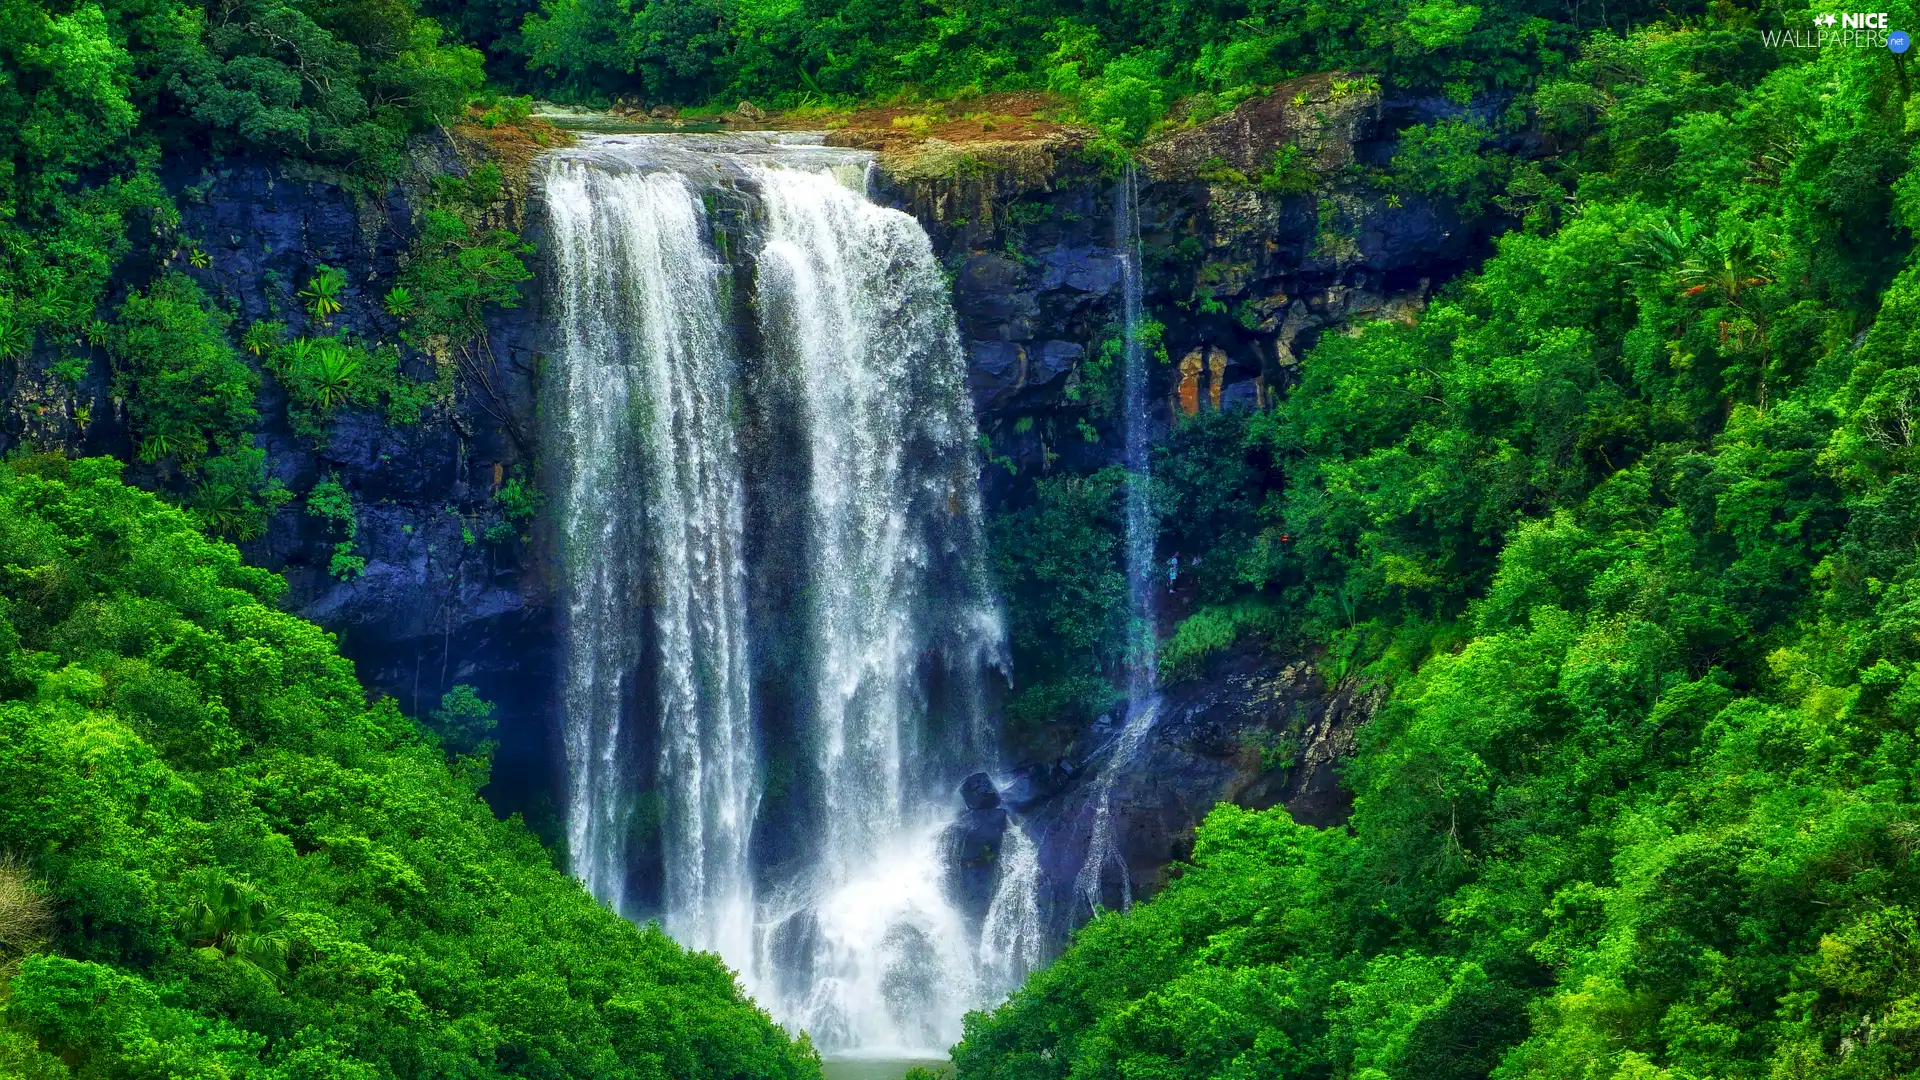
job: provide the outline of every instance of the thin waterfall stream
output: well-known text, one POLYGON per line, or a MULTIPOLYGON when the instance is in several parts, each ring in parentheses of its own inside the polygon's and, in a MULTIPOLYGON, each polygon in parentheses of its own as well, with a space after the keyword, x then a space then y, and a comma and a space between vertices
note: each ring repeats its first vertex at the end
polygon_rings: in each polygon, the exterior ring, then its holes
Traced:
POLYGON ((1129 589, 1132 636, 1127 655, 1127 716, 1096 781, 1092 802, 1094 814, 1086 857, 1076 878, 1075 889, 1093 911, 1103 907, 1110 871, 1117 879, 1121 908, 1131 906, 1133 883, 1118 841, 1113 812, 1113 789, 1119 772, 1131 764, 1146 742, 1159 712, 1157 637, 1155 622, 1156 523, 1151 503, 1150 404, 1146 355, 1140 341, 1143 312, 1137 171, 1129 165, 1115 193, 1113 236, 1120 260, 1124 305, 1122 395, 1124 466, 1128 477, 1124 491, 1124 567, 1129 589))
POLYGON ((961 1014, 1001 999, 1039 960, 1035 845, 1011 824, 984 917, 955 903, 943 837, 954 816, 958 779, 991 761, 982 683, 1004 665, 1004 635, 984 570, 974 425, 947 283, 919 224, 867 198, 868 153, 823 147, 816 136, 602 136, 545 157, 542 176, 559 312, 546 385, 566 603, 564 703, 569 859, 587 887, 630 919, 657 918, 678 941, 719 954, 774 1016, 831 1053, 938 1053, 958 1038, 961 1014))

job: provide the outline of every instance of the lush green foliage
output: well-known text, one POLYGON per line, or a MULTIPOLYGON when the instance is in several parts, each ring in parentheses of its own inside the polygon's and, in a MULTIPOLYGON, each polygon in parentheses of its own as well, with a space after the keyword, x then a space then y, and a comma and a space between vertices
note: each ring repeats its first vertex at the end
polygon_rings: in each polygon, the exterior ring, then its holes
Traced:
POLYGON ((109 349, 115 359, 115 391, 128 401, 129 417, 140 456, 146 462, 169 457, 188 464, 231 449, 245 440, 258 416, 253 405, 259 379, 225 340, 226 317, 211 309, 203 290, 184 275, 172 274, 160 278, 147 291, 129 296, 110 332, 109 349))
POLYGON ((330 531, 338 537, 329 564, 330 575, 343 580, 350 580, 365 571, 366 559, 354 553, 358 530, 358 519, 353 507, 350 494, 335 476, 328 476, 315 484, 307 497, 307 512, 309 516, 328 522, 330 531))
POLYGON ((479 697, 473 687, 458 683, 442 696, 440 704, 429 714, 428 722, 448 750, 457 755, 490 754, 494 745, 486 737, 497 724, 492 716, 494 704, 479 697))
POLYGON ((1165 4, 1007 3, 1000 0, 934 5, 914 0, 651 0, 544 0, 516 34, 495 38, 496 49, 524 55, 531 69, 560 86, 582 94, 638 93, 649 100, 690 104, 746 96, 781 105, 910 94, 1009 89, 1051 89, 1072 100, 1079 115, 1120 139, 1138 139, 1182 96, 1189 114, 1210 115, 1290 76, 1344 67, 1386 71, 1399 82, 1443 88, 1462 99, 1478 88, 1525 84, 1573 42, 1580 31, 1611 21, 1621 28, 1644 9, 1631 3, 1597 11, 1540 3, 1473 5, 1447 0, 1235 0, 1186 0, 1165 4))
POLYGON ((524 538, 545 498, 538 490, 518 477, 509 477, 494 494, 493 501, 498 518, 488 525, 484 535, 490 543, 505 543, 519 536, 524 538))
MULTIPOLYGON (((449 768, 438 739, 400 714, 391 699, 369 702, 327 634, 274 608, 285 585, 202 535, 187 516, 120 482, 116 461, 19 458, 0 475, 0 850, 24 856, 58 915, 52 944, 0 969, 0 1074, 52 1078, 317 1078, 539 1076, 751 1080, 817 1077, 817 1061, 750 1006, 715 957, 685 954, 656 929, 635 927, 593 901, 515 820, 497 821, 474 793, 481 776, 449 768)), ((450 694, 433 717, 454 751, 480 750, 488 708, 469 692, 450 694)))
POLYGON ((489 306, 515 307, 519 298, 518 285, 532 276, 521 258, 532 249, 509 230, 477 228, 452 211, 431 208, 423 214, 420 236, 401 280, 411 306, 407 318, 415 340, 463 349, 486 335, 484 313, 489 306))
POLYGON ((499 166, 487 163, 464 177, 445 175, 434 178, 433 198, 418 220, 419 232, 405 258, 398 285, 387 293, 386 303, 403 322, 402 339, 432 357, 441 373, 443 388, 457 371, 485 408, 511 430, 517 424, 497 389, 495 359, 488 337, 485 316, 489 308, 517 306, 520 284, 532 277, 524 258, 533 249, 511 230, 479 224, 501 194, 503 181, 499 166))
MULTIPOLYGON (((1903 74, 1885 50, 1766 50, 1738 14, 1722 20, 1599 39, 1533 102, 1566 149, 1523 182, 1569 212, 1528 216, 1480 272, 1443 295, 1412 325, 1383 323, 1321 342, 1285 404, 1253 419, 1248 449, 1273 456, 1282 482, 1256 485, 1263 530, 1236 558, 1239 595, 1297 615, 1297 637, 1332 645, 1330 668, 1387 693, 1343 776, 1357 796, 1351 831, 1298 828, 1283 813, 1218 808, 1203 829, 1192 867, 1152 902, 1090 923, 1069 953, 993 1014, 974 1016, 956 1059, 966 1080, 1150 1078, 1868 1078, 1918 1072, 1919 911, 1920 495, 1909 416, 1920 393, 1920 277, 1908 229, 1920 215, 1903 74)), ((1404 147, 1402 167, 1461 199, 1495 192, 1467 149, 1479 135, 1454 129, 1404 147)), ((1218 608, 1191 635, 1222 636, 1218 608)))
POLYGON ((1131 616, 1119 537, 1123 470, 1109 469, 1089 477, 1059 476, 1040 479, 1035 503, 1017 512, 996 516, 989 525, 1001 596, 1006 597, 1015 669, 1020 672, 1021 692, 1008 708, 1015 720, 1032 721, 1062 714, 1077 715, 1101 707, 1113 695, 1110 677, 1123 663, 1131 616))
POLYGON ((286 154, 333 165, 366 178, 389 176, 400 168, 405 137, 460 116, 481 84, 480 55, 471 48, 445 43, 437 23, 418 16, 410 0, 251 0, 218 6, 175 0, 64 4, 8 0, 0 13, 0 178, 0 355, 23 352, 37 326, 64 336, 89 323, 112 270, 129 245, 128 227, 137 217, 158 253, 194 259, 190 239, 177 236, 179 218, 152 177, 162 147, 177 151, 186 143, 286 154))
POLYGON ((99 330, 113 362, 115 392, 126 400, 131 433, 141 460, 177 466, 190 480, 184 500, 208 529, 248 539, 264 531, 266 517, 286 500, 286 493, 266 476, 264 452, 252 445, 251 429, 258 417, 253 403, 260 379, 225 339, 227 318, 212 308, 202 290, 183 274, 165 274, 146 291, 133 293, 121 308, 118 321, 99 330))
POLYGON ((417 380, 402 373, 400 348, 388 342, 370 348, 346 335, 284 339, 284 327, 277 323, 262 322, 251 325, 242 343, 261 358, 287 392, 290 427, 296 432, 313 438, 322 435, 335 409, 347 405, 382 409, 390 423, 409 424, 419 421, 422 411, 430 402, 450 396, 452 368, 445 368, 435 380, 417 380))

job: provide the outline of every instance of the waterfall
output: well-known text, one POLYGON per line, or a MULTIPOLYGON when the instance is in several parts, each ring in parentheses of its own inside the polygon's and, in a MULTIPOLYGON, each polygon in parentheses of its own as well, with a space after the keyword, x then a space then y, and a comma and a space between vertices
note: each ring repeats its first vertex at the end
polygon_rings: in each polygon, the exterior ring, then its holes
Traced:
POLYGON ((1157 525, 1151 505, 1150 407, 1147 360, 1139 339, 1142 319, 1141 246, 1138 218, 1138 178, 1135 168, 1128 166, 1115 197, 1114 239, 1121 263, 1124 328, 1122 392, 1123 464, 1128 477, 1124 492, 1124 567, 1129 586, 1132 614, 1127 662, 1127 717, 1093 793, 1094 818, 1086 857, 1076 879, 1076 889, 1094 910, 1102 906, 1108 867, 1116 869, 1123 909, 1132 903, 1132 883, 1113 823, 1112 792, 1118 773, 1131 764, 1144 744, 1156 720, 1159 707, 1155 610, 1157 525))
POLYGON ((561 524, 568 589, 564 740, 570 767, 568 837, 575 869, 593 892, 627 914, 635 914, 629 882, 634 836, 650 813, 680 842, 666 846, 665 911, 668 927, 694 946, 738 954, 752 940, 748 836, 758 798, 746 648, 740 461, 729 413, 737 366, 721 298, 724 269, 706 250, 707 221, 699 194, 680 175, 614 168, 596 159, 555 158, 547 175, 546 194, 558 280, 561 353, 554 451, 569 463, 561 524), (636 711, 655 719, 660 799, 638 804, 631 796, 644 772, 632 758, 637 735, 626 721, 636 711), (651 701, 637 701, 640 671, 650 674, 651 701))
POLYGON ((951 1023, 977 995, 966 929, 945 897, 939 834, 951 812, 951 794, 928 783, 938 775, 917 719, 927 711, 918 658, 940 640, 965 636, 982 623, 980 582, 963 574, 959 591, 936 592, 938 564, 978 552, 979 510, 973 475, 972 418, 964 393, 964 365, 945 284, 924 231, 906 214, 876 206, 826 173, 762 166, 750 170, 766 218, 756 275, 767 348, 786 353, 795 377, 810 469, 805 520, 809 573, 806 631, 812 652, 813 756, 824 800, 819 860, 766 936, 762 956, 798 959, 810 977, 773 998, 781 1010, 827 1043, 938 1046, 958 1035, 951 1023), (975 550, 941 553, 942 543, 975 550))
POLYGON ((544 177, 560 314, 548 384, 567 603, 565 707, 570 859, 587 887, 633 919, 656 915, 679 941, 718 953, 777 1018, 831 1051, 938 1051, 958 1039, 960 1015, 999 1000, 1037 959, 1030 840, 1008 828, 1012 861, 1001 867, 986 926, 972 926, 947 894, 942 832, 955 814, 955 782, 990 756, 981 680, 1005 650, 984 568, 973 421, 948 287, 925 233, 912 218, 866 198, 867 154, 787 138, 645 136, 593 139, 545 158, 544 177))

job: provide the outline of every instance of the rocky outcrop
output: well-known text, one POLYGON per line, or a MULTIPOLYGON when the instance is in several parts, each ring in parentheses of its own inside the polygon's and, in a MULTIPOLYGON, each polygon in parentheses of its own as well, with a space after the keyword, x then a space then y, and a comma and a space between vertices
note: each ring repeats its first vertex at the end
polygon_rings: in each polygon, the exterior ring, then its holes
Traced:
MULTIPOLYGON (((373 410, 342 410, 318 439, 297 435, 285 423, 285 403, 269 375, 261 407, 270 466, 291 492, 306 493, 323 477, 335 476, 353 497, 363 572, 343 579, 328 571, 335 534, 296 500, 261 539, 242 545, 249 559, 284 573, 292 609, 334 631, 371 689, 395 696, 410 713, 423 717, 453 683, 468 683, 498 706, 500 750, 493 794, 497 807, 547 815, 557 767, 554 739, 543 721, 551 712, 555 663, 552 607, 544 557, 514 530, 489 540, 486 527, 500 519, 493 498, 509 476, 530 476, 537 448, 532 442, 542 291, 530 285, 518 307, 492 313, 490 393, 461 379, 448 405, 429 408, 417 424, 395 425, 373 410)), ((253 161, 228 161, 197 172, 206 196, 183 204, 183 232, 202 236, 212 262, 205 272, 210 292, 229 299, 241 322, 278 317, 300 331, 304 316, 294 291, 317 264, 341 267, 350 281, 336 324, 368 340, 394 340, 400 327, 378 304, 414 234, 414 208, 424 184, 437 174, 464 175, 473 156, 441 142, 417 150, 413 176, 378 197, 358 196, 326 175, 294 175, 253 161)), ((525 188, 512 185, 490 224, 521 225, 526 217, 525 188)), ((427 360, 415 354, 411 376, 434 377, 427 360)))
POLYGON ((964 809, 947 834, 948 861, 951 871, 949 884, 963 911, 976 923, 985 916, 992 898, 999 856, 1005 832, 1010 823, 1010 817, 989 775, 981 771, 967 777, 960 789, 964 809))
MULTIPOLYGON (((288 608, 334 632, 370 689, 394 696, 408 712, 423 717, 453 683, 470 683, 500 708, 496 805, 551 816, 554 756, 548 731, 554 668, 553 620, 544 555, 517 535, 486 537, 486 526, 500 518, 492 499, 507 477, 530 473, 541 293, 529 286, 520 307, 493 313, 490 326, 496 400, 456 382, 451 402, 429 407, 417 423, 395 425, 377 410, 340 407, 318 438, 296 433, 288 422, 285 392, 263 372, 256 443, 267 451, 269 472, 294 496, 260 537, 240 543, 248 561, 280 571, 289 583, 288 608), (331 522, 307 513, 304 495, 329 476, 349 491, 358 525, 353 552, 366 560, 365 571, 340 578, 329 571, 337 534, 331 522)), ((169 162, 162 175, 181 212, 178 234, 205 252, 205 260, 170 259, 167 265, 196 279, 233 316, 236 332, 255 320, 280 320, 295 334, 315 333, 296 293, 321 264, 346 271, 342 310, 326 328, 370 343, 397 340, 400 326, 379 304, 414 236, 415 208, 431 176, 465 173, 480 148, 437 139, 417 145, 410 177, 382 192, 367 193, 342 176, 249 158, 169 162)), ((4 366, 8 407, 0 450, 21 446, 136 459, 102 353, 90 351, 86 376, 74 384, 52 375, 46 354, 4 366)), ((491 223, 518 225, 526 218, 524 184, 513 185, 491 223)), ((179 487, 187 478, 135 463, 127 475, 148 488, 179 487)), ((137 255, 121 272, 124 281, 144 280, 162 267, 137 255)), ((431 362, 413 353, 406 375, 431 380, 431 362)), ((507 163, 509 175, 524 178, 524 161, 507 163)))
POLYGON ((1053 130, 1038 138, 881 145, 880 195, 923 220, 953 278, 956 310, 969 353, 975 411, 996 459, 1013 467, 987 473, 989 502, 1018 500, 1032 478, 1054 469, 1081 471, 1109 463, 1118 443, 1102 351, 1120 335, 1120 275, 1114 227, 1116 201, 1129 175, 1137 195, 1148 314, 1160 323, 1165 362, 1154 371, 1159 424, 1199 408, 1254 408, 1276 399, 1293 381, 1298 356, 1326 329, 1373 317, 1409 318, 1424 305, 1430 287, 1476 258, 1487 240, 1446 208, 1379 183, 1400 126, 1456 110, 1442 101, 1385 96, 1372 79, 1333 74, 1298 79, 1219 117, 1149 143, 1130 175, 1091 151, 1083 136, 1053 130), (1103 436, 1089 443, 1083 423, 1103 436))
MULTIPOLYGON (((1037 844, 1042 878, 1041 917, 1056 945, 1091 914, 1090 900, 1076 889, 1093 830, 1096 786, 1103 772, 1113 770, 1110 807, 1120 856, 1125 863, 1134 900, 1152 894, 1164 884, 1169 868, 1191 855, 1195 828, 1213 806, 1223 801, 1258 809, 1284 805, 1297 822, 1325 826, 1345 821, 1351 797, 1338 783, 1337 765, 1351 749, 1354 732, 1369 717, 1374 701, 1348 685, 1328 686, 1310 661, 1280 662, 1253 649, 1241 649, 1218 658, 1202 673, 1165 689, 1156 722, 1140 752, 1130 761, 1114 763, 1111 752, 1122 717, 1102 717, 1058 757, 1021 765, 1001 793, 1018 823, 1037 844)), ((1100 903, 1109 909, 1123 906, 1117 876, 1108 875, 1100 903)))

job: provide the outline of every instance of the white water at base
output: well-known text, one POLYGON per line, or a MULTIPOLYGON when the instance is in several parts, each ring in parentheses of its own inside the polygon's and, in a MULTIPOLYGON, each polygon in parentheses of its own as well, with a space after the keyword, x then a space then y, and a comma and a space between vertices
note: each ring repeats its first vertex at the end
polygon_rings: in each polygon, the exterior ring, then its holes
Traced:
POLYGON ((663 925, 684 944, 718 953, 776 1018, 830 1052, 934 1057, 959 1038, 963 1012, 996 1003, 1039 961, 1034 845, 1010 823, 986 919, 975 928, 949 897, 945 830, 956 810, 955 765, 982 763, 989 750, 977 679, 1005 650, 982 566, 973 423, 947 285, 924 232, 910 216, 871 204, 860 183, 867 157, 856 152, 689 138, 596 139, 549 157, 544 176, 560 292, 559 346, 549 383, 565 480, 560 517, 568 608, 565 694, 571 860, 590 890, 632 918, 637 837, 659 835, 663 925), (766 757, 749 694, 755 675, 745 599, 756 568, 744 564, 742 456, 736 429, 744 375, 732 332, 728 266, 716 253, 708 207, 717 193, 750 206, 748 245, 759 323, 759 395, 792 419, 806 479, 799 534, 761 540, 805 568, 781 660, 803 674, 797 754, 819 799, 803 829, 803 864, 756 869, 749 847, 762 806, 766 757), (940 669, 950 716, 935 725, 926 684, 930 668, 940 669), (659 748, 651 760, 634 760, 649 735, 659 748))
POLYGON ((1105 878, 1110 867, 1117 872, 1123 910, 1132 904, 1132 883, 1113 820, 1113 789, 1119 773, 1133 763, 1157 720, 1159 708, 1155 599, 1157 526, 1151 506, 1150 407, 1146 354, 1139 339, 1143 313, 1137 174, 1131 165, 1123 176, 1114 206, 1114 242, 1120 257, 1124 307, 1124 357, 1122 393, 1123 463, 1128 476, 1124 494, 1124 563, 1133 613, 1127 664, 1127 718, 1096 781, 1093 797, 1094 814, 1087 853, 1076 879, 1076 890, 1096 912, 1103 904, 1105 878))
POLYGON ((804 919, 808 930, 807 979, 782 988, 779 977, 748 986, 784 1022, 807 1033, 832 1051, 857 1048, 862 1054, 907 1057, 937 1051, 957 1040, 959 1016, 982 1003, 976 981, 976 955, 965 920, 946 895, 941 841, 945 823, 935 821, 888 837, 861 866, 843 868, 837 876, 808 881, 796 888, 783 911, 769 911, 756 967, 763 972, 773 967, 778 933, 804 919))
POLYGON ((978 957, 983 985, 1002 994, 1021 984, 1041 964, 1043 941, 1038 906, 1040 875, 1037 847, 1016 822, 1009 822, 999 853, 996 886, 983 922, 978 957))

